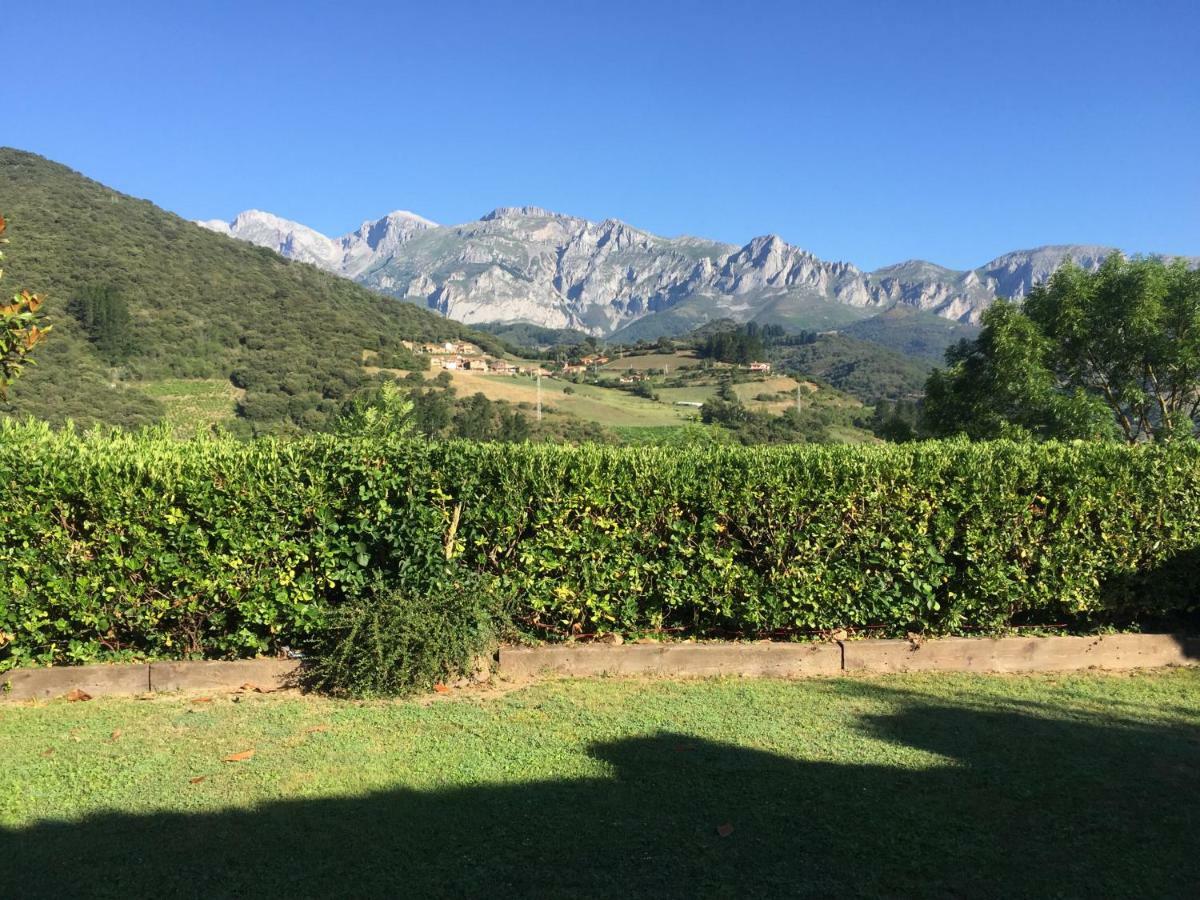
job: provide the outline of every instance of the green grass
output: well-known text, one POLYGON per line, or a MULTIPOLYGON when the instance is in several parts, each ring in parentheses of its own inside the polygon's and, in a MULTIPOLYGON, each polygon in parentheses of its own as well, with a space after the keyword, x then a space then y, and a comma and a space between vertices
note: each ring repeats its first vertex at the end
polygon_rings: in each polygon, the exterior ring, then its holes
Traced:
POLYGON ((263 696, 95 701, 0 707, 0 896, 615 896, 1185 896, 1193 889, 1200 783, 1200 670, 1120 676, 1032 677, 925 676, 793 682, 730 680, 691 682, 610 680, 546 683, 508 693, 463 693, 431 702, 359 703, 263 696), (248 762, 222 762, 223 756, 254 748, 248 762))
POLYGON ((235 403, 239 392, 225 379, 163 379, 139 385, 143 392, 159 401, 165 409, 164 420, 178 436, 184 437, 207 430, 213 425, 229 424, 235 418, 235 403))

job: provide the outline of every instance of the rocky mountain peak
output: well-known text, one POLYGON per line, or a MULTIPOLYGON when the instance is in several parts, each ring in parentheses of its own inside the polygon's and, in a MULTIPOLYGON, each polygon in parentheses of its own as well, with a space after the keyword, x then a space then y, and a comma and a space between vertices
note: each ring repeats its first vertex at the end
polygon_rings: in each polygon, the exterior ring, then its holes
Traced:
POLYGON ((509 218, 528 218, 533 217, 566 219, 571 217, 564 214, 553 212, 544 208, 535 206, 502 206, 494 209, 480 217, 480 221, 492 221, 509 218))
POLYGON ((403 209, 367 223, 339 240, 262 211, 249 210, 229 222, 213 221, 200 224, 355 279, 374 290, 431 308, 466 323, 521 321, 553 328, 574 328, 596 335, 651 337, 682 332, 720 317, 805 328, 828 327, 896 308, 924 311, 973 324, 998 296, 1020 298, 1069 258, 1089 270, 1097 267, 1113 248, 1088 245, 1049 246, 1005 254, 972 271, 958 271, 915 259, 865 274, 851 263, 826 261, 772 233, 756 237, 740 247, 692 237, 662 238, 612 218, 594 222, 532 206, 499 207, 476 221, 446 228, 403 209))

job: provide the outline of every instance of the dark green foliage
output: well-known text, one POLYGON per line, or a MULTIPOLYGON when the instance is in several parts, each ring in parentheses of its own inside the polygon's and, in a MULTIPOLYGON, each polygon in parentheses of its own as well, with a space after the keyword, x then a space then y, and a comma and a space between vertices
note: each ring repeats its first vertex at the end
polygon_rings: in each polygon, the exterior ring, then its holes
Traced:
POLYGON ((537 630, 583 631, 828 629, 878 626, 881 634, 999 629, 1013 623, 1142 621, 1197 604, 1195 569, 1178 563, 1200 548, 1200 445, 1193 442, 1129 448, 1119 444, 922 443, 871 447, 606 448, 338 438, 173 441, 165 435, 90 436, 0 424, 0 633, 0 667, 37 661, 82 662, 113 655, 237 657, 303 644, 347 597, 360 597, 376 577, 416 587, 435 583, 449 557, 460 569, 484 576, 488 601, 509 603, 518 624, 537 630))
POLYGON ((875 406, 869 426, 874 434, 882 439, 895 443, 903 443, 917 439, 919 430, 920 410, 918 402, 902 400, 891 403, 882 399, 875 406))
POLYGON ((907 358, 922 365, 927 369, 942 362, 946 350, 960 341, 973 339, 979 332, 978 326, 952 320, 930 313, 903 306, 896 306, 873 317, 849 324, 839 329, 839 333, 858 342, 866 342, 907 358))
POLYGON ((1051 343, 1016 305, 1001 301, 988 308, 983 317, 984 328, 976 340, 963 342, 947 351, 947 370, 934 370, 927 383, 922 418, 922 431, 937 438, 963 434, 972 439, 1096 439, 1116 436, 1111 417, 1098 400, 1076 387, 1065 388, 1046 365, 1052 353, 1051 343))
POLYGON ((515 323, 486 323, 474 325, 476 329, 493 335, 511 346, 525 350, 543 351, 556 346, 578 345, 587 340, 595 340, 583 332, 572 329, 554 329, 521 322, 515 323))
POLYGON ((648 381, 636 381, 630 389, 631 393, 637 396, 652 400, 658 400, 658 395, 654 390, 652 384, 648 381))
POLYGON ((880 400, 894 401, 919 397, 923 392, 931 367, 927 362, 907 357, 874 344, 840 334, 812 335, 812 340, 799 345, 781 345, 773 347, 768 356, 778 370, 819 379, 857 398, 868 405, 880 400))
POLYGON ((1181 259, 1170 266, 1159 259, 1127 259, 1113 252, 1095 272, 1088 273, 1068 262, 1047 281, 1035 287, 1021 307, 1000 302, 985 312, 983 333, 947 352, 947 370, 934 372, 927 387, 926 428, 934 437, 962 433, 974 438, 1005 436, 1054 439, 1120 436, 1128 442, 1190 438, 1200 429, 1200 271, 1189 270, 1181 259))
POLYGON ((134 350, 130 316, 127 303, 118 291, 112 287, 91 285, 83 288, 74 295, 67 305, 68 311, 77 319, 101 358, 110 363, 125 361, 134 350))
POLYGON ((162 408, 136 391, 137 380, 172 377, 232 379, 248 392, 238 407, 244 433, 297 432, 330 427, 345 400, 363 385, 363 350, 379 351, 395 369, 428 365, 407 351, 399 341, 471 340, 490 351, 500 349, 497 341, 411 304, 379 296, 352 282, 245 243, 212 233, 144 201, 125 196, 41 157, 13 149, 0 149, 0 192, 13 241, 7 264, 16 284, 47 295, 47 309, 56 314, 96 283, 113 285, 129 316, 127 337, 133 348, 121 372, 111 373, 98 337, 67 316, 54 315, 63 326, 47 344, 41 365, 29 371, 0 412, 18 416, 31 414, 58 424, 71 416, 79 422, 137 425, 160 414, 162 408))
POLYGON ((306 673, 311 687, 336 696, 371 697, 401 696, 432 688, 437 683, 471 673, 477 660, 495 637, 487 590, 477 577, 449 568, 410 586, 390 586, 378 577, 361 593, 348 600, 332 613, 328 623, 306 648, 314 661, 306 673))
POLYGON ((762 359, 765 353, 765 348, 757 326, 752 323, 734 330, 717 332, 706 337, 697 347, 697 354, 703 358, 741 365, 747 365, 753 361, 762 359))

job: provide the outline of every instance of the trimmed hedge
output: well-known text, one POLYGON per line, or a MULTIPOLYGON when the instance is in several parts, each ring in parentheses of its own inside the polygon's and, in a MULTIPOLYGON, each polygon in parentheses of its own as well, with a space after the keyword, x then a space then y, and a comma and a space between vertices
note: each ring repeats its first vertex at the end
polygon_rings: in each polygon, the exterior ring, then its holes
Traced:
POLYGON ((245 656, 305 643, 334 608, 379 577, 412 586, 445 574, 447 555, 509 609, 516 622, 568 631, 832 629, 881 625, 883 633, 948 633, 1025 622, 1138 620, 1195 606, 1200 527, 1200 444, 1154 447, 942 443, 873 447, 709 448, 690 450, 371 441, 323 436, 294 441, 173 440, 162 434, 86 435, 6 422, 0 430, 0 668, 35 662, 86 662, 102 656, 245 656))

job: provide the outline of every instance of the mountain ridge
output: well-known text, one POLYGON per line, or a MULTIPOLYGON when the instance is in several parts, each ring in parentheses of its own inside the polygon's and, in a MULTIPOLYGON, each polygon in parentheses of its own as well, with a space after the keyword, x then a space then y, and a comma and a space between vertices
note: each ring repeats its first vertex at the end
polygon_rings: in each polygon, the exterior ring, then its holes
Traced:
POLYGON ((1096 245, 1051 245, 1007 252, 971 270, 956 270, 923 260, 908 260, 867 272, 850 262, 825 260, 772 234, 755 237, 742 246, 691 236, 664 238, 610 217, 598 222, 534 206, 500 206, 472 222, 443 226, 408 212, 365 221, 358 231, 332 239, 306 226, 260 211, 246 211, 228 222, 213 220, 199 224, 353 279, 374 290, 421 305, 464 323, 526 323, 546 328, 579 330, 597 336, 622 338, 678 335, 717 317, 805 328, 836 328, 901 305, 967 324, 977 324, 984 310, 998 297, 1020 299, 1068 258, 1090 270, 1118 248, 1096 245))

